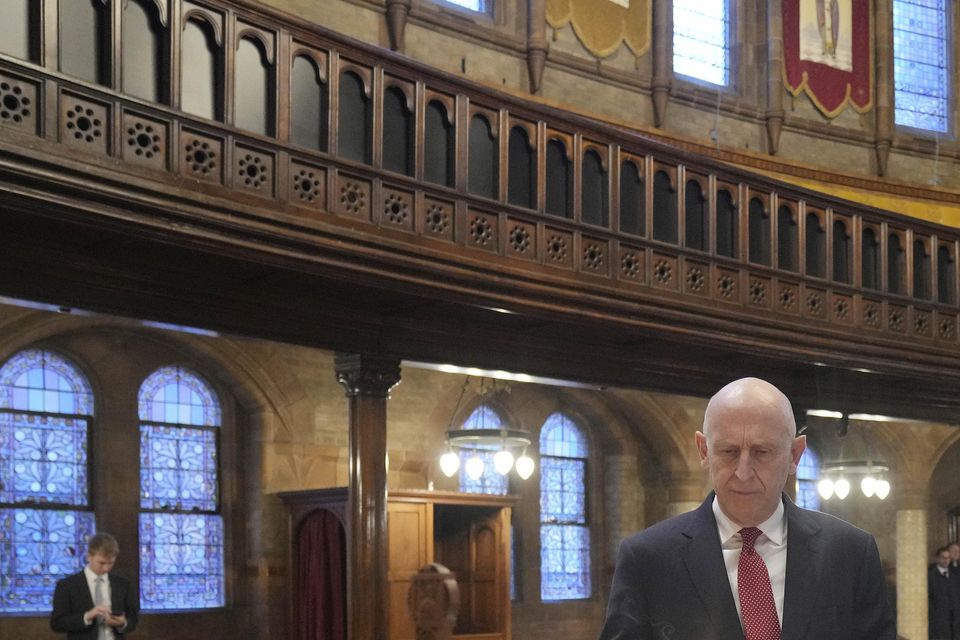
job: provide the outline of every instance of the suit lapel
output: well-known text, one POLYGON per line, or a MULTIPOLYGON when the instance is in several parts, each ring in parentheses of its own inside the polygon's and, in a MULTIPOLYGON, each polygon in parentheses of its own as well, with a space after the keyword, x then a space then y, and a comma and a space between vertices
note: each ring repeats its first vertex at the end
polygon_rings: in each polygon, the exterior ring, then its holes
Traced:
POLYGON ((84 604, 82 609, 86 611, 94 607, 93 599, 87 579, 85 571, 81 570, 80 574, 75 574, 75 592, 84 604))
POLYGON ((823 547, 824 541, 818 525, 801 509, 795 506, 789 498, 784 497, 788 528, 786 577, 784 595, 782 640, 799 640, 805 637, 805 632, 815 600, 825 557, 823 547))
POLYGON ((711 492, 705 501, 697 510, 690 526, 683 534, 689 540, 681 552, 691 580, 695 585, 710 618, 712 628, 720 631, 718 638, 725 640, 743 640, 743 633, 723 559, 716 523, 712 510, 713 492, 711 492))

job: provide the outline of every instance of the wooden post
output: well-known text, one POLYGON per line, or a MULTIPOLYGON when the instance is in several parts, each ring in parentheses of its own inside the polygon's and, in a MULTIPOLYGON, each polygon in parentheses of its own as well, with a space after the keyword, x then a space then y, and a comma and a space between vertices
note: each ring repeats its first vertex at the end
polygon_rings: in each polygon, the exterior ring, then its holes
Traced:
POLYGON ((347 538, 348 542, 348 640, 387 640, 388 635, 387 526, 386 409, 390 389, 400 381, 400 365, 397 359, 355 354, 336 354, 335 361, 336 379, 344 386, 349 403, 349 469, 347 538))

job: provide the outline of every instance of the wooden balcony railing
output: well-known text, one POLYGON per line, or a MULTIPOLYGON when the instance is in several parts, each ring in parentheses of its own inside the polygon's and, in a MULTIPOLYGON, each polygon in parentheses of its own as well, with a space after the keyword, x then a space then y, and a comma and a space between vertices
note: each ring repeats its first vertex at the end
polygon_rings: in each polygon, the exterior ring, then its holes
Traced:
POLYGON ((0 138, 4 162, 45 163, 123 193, 159 198, 186 220, 213 225, 203 211, 230 212, 229 223, 270 237, 295 236, 301 244, 322 231, 372 242, 402 261, 412 256, 462 268, 479 266, 625 301, 639 300, 699 314, 793 327, 805 333, 861 336, 933 354, 958 354, 958 231, 799 189, 683 153, 636 133, 505 95, 247 1, 145 0, 43 3, 8 0, 21 32, 0 45, 0 138))

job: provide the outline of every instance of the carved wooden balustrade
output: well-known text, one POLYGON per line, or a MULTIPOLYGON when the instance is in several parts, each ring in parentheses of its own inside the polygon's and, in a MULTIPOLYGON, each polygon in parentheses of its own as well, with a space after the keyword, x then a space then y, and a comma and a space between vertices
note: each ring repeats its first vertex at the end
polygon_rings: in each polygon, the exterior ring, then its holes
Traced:
POLYGON ((39 190, 120 208, 140 224, 247 245, 307 254, 365 252, 364 268, 418 274, 420 280, 470 272, 504 288, 477 292, 479 304, 507 307, 511 293, 549 304, 590 305, 627 320, 669 325, 679 320, 789 344, 813 336, 870 359, 902 360, 905 368, 958 367, 958 231, 828 197, 707 161, 633 132, 505 95, 247 1, 107 0, 95 3, 62 3, 24 3, 23 38, 0 46, 0 168, 7 191, 26 197, 39 190))

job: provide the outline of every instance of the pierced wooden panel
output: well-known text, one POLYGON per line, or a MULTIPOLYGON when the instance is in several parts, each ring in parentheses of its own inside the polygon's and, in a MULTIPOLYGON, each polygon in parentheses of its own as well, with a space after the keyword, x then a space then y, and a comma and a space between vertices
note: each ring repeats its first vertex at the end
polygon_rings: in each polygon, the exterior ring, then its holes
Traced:
POLYGON ((772 291, 772 279, 765 277, 750 275, 748 283, 747 296, 748 306, 768 309, 771 305, 772 291))
POLYGON ((368 221, 370 220, 371 202, 371 185, 369 181, 346 174, 338 174, 337 181, 336 201, 333 207, 336 213, 368 221))
POLYGON ((538 254, 536 225, 513 219, 508 219, 504 248, 504 254, 508 256, 530 260, 536 260, 538 254))
POLYGON ((914 308, 912 315, 912 335, 927 338, 932 337, 933 333, 933 316, 932 311, 914 308))
POLYGON ((169 127, 166 123, 129 112, 124 112, 122 117, 121 154, 125 161, 162 170, 167 169, 167 149, 169 137, 169 127))
POLYGON ((853 325, 856 319, 854 308, 853 296, 835 293, 831 293, 831 314, 830 318, 834 323, 853 325))
POLYGON ((326 196, 326 169, 293 161, 290 164, 290 201, 294 203, 309 207, 323 209, 327 209, 326 196))
POLYGON ((825 290, 811 287, 806 287, 803 292, 803 314, 805 317, 819 319, 827 319, 827 298, 825 290))
POLYGON ((679 290, 679 260, 676 256, 655 252, 652 257, 649 280, 652 286, 661 289, 667 289, 675 291, 679 290))
POLYGON ((425 236, 451 241, 454 239, 454 205, 450 202, 428 198, 424 198, 423 220, 422 229, 425 236))
POLYGON ((619 257, 618 264, 618 279, 635 284, 643 284, 646 280, 645 276, 646 272, 645 266, 646 254, 643 249, 627 245, 620 244, 618 248, 619 257))
POLYGON ((37 117, 38 107, 38 83, 22 79, 6 73, 0 73, 0 124, 34 135, 39 133, 39 121, 37 117))
POLYGON ((413 231, 414 217, 414 194, 407 191, 385 187, 383 189, 383 204, 380 217, 380 226, 407 231, 413 231))
POLYGON ((465 246, 496 252, 499 244, 498 220, 496 215, 469 210, 467 217, 465 246))
POLYGON ((546 227, 544 231, 543 263, 548 265, 571 269, 573 268, 573 236, 571 233, 548 227, 546 227))
POLYGON ((879 300, 869 299, 861 299, 860 322, 862 326, 870 329, 874 329, 878 330, 882 328, 882 304, 879 300))
POLYGON ((233 183, 236 188, 265 197, 272 198, 274 194, 275 172, 274 155, 241 145, 236 145, 234 156, 234 172, 233 183))
POLYGON ((938 312, 936 316, 936 322, 937 338, 943 341, 955 342, 957 338, 957 319, 955 315, 942 313, 938 312))
POLYGON ((180 173, 185 176, 207 182, 221 184, 223 180, 223 143, 222 139, 211 137, 185 128, 181 130, 180 141, 180 173))
POLYGON ((777 282, 776 299, 773 307, 779 312, 792 315, 800 315, 800 289, 799 284, 782 280, 777 282))
POLYGON ((610 252, 609 241, 584 236, 581 238, 580 259, 580 272, 589 273, 598 275, 609 276, 610 252))
POLYGON ((684 266, 683 289, 685 293, 706 297, 710 296, 710 290, 707 284, 710 271, 710 264, 689 260, 684 260, 684 266))
POLYGON ((905 306, 889 304, 888 307, 886 317, 887 329, 892 332, 899 333, 906 333, 907 325, 907 309, 905 306))
POLYGON ((714 281, 714 298, 725 302, 740 303, 740 296, 739 275, 737 271, 719 267, 716 269, 714 281))
POLYGON ((90 152, 106 155, 109 149, 109 138, 110 124, 109 117, 110 109, 108 105, 89 100, 65 92, 61 94, 60 107, 60 139, 62 143, 75 148, 80 148, 90 152))

